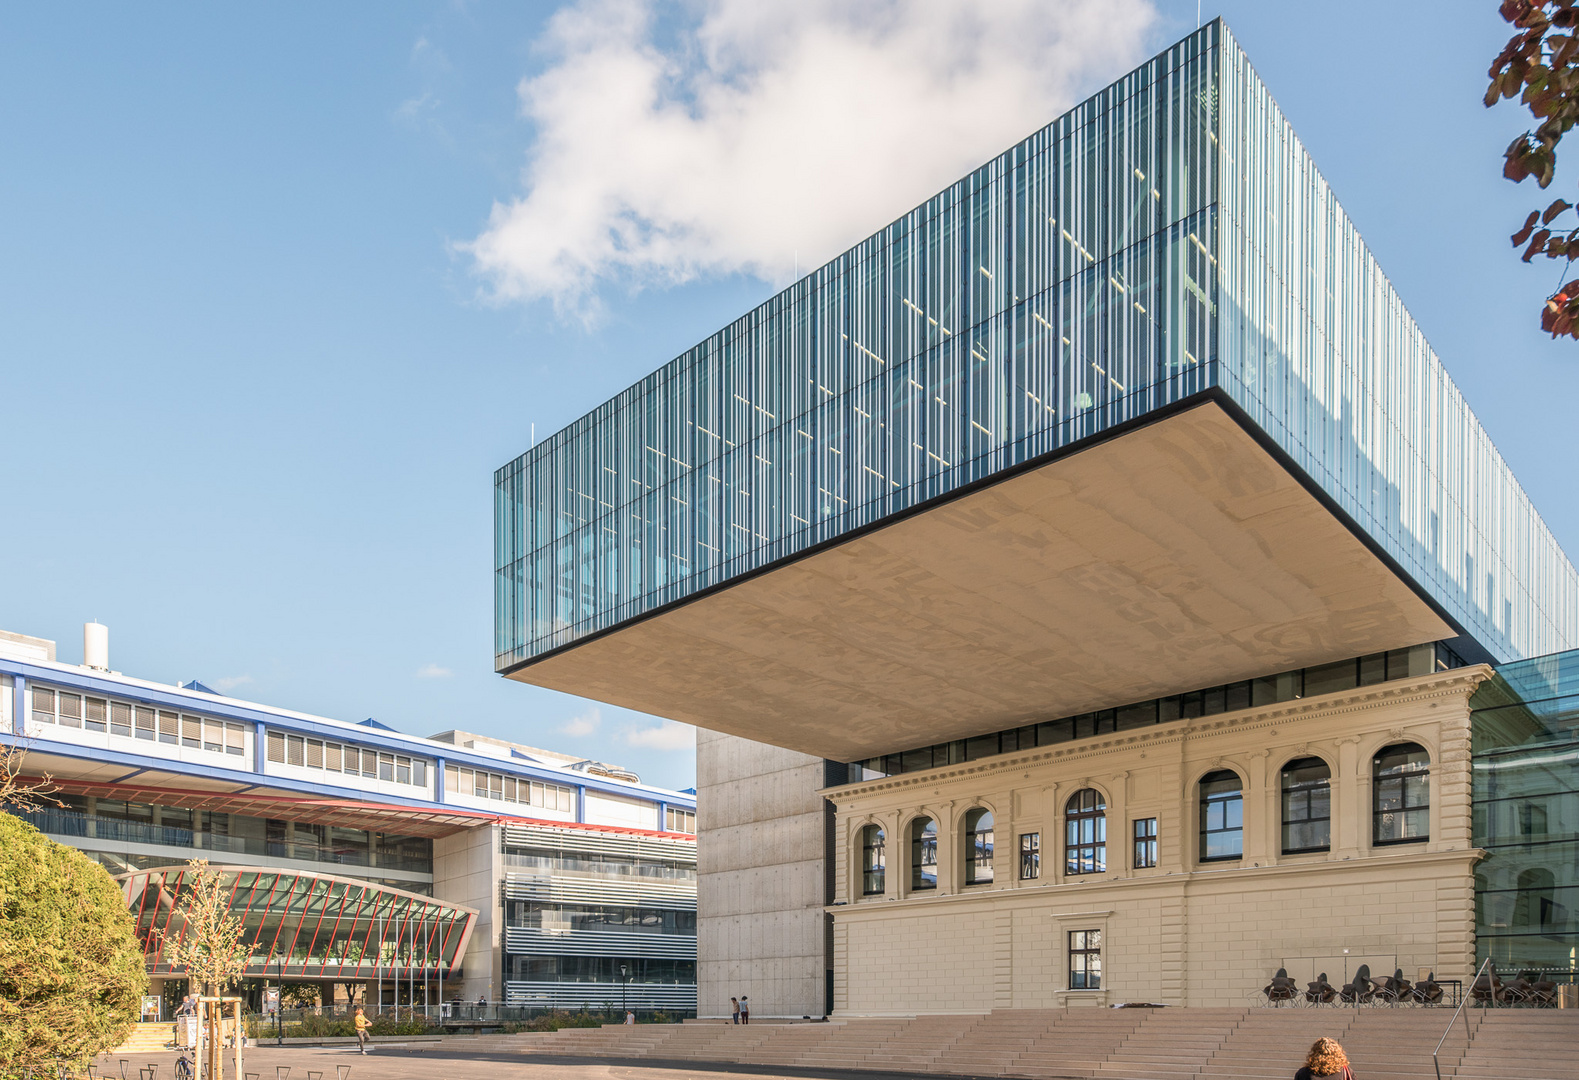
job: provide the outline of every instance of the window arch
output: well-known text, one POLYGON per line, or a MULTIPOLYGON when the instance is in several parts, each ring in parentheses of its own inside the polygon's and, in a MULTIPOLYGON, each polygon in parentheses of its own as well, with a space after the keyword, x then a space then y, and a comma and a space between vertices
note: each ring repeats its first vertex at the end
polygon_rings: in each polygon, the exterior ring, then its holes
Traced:
POLYGON ((929 817, 918 817, 910 823, 910 891, 928 890, 937 888, 937 822, 929 817))
POLYGON ((867 896, 884 894, 886 886, 886 839, 884 831, 880 825, 868 824, 861 829, 862 867, 862 894, 867 896))
POLYGON ((1402 743, 1385 747, 1374 756, 1372 770, 1373 804, 1373 843, 1380 845, 1427 841, 1429 837, 1429 753, 1417 743, 1402 743))
POLYGON ((1282 850, 1284 854, 1325 851, 1330 850, 1331 826, 1331 771, 1326 761, 1318 757, 1305 757, 1288 762, 1282 769, 1282 850))
POLYGON ((990 884, 993 880, 994 817, 990 810, 981 807, 970 810, 964 818, 965 885, 990 884))
POLYGON ((1087 788, 1074 793, 1067 802, 1065 808, 1066 848, 1066 875, 1078 875, 1102 873, 1106 872, 1106 845, 1105 796, 1095 789, 1087 788))
POLYGON ((1200 816, 1200 861, 1241 858, 1243 851, 1243 810, 1242 783, 1239 776, 1231 770, 1221 769, 1207 773, 1199 782, 1200 816))

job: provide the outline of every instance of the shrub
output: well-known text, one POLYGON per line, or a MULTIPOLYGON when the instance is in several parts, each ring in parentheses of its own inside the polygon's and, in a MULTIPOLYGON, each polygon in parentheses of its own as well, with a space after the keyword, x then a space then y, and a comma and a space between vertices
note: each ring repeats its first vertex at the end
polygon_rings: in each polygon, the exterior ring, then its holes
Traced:
POLYGON ((66 1061, 80 1066, 123 1043, 137 1019, 147 984, 143 952, 122 892, 104 868, 76 850, 50 841, 31 825, 10 814, 0 812, 0 1076, 21 1076, 22 1071, 66 1061))

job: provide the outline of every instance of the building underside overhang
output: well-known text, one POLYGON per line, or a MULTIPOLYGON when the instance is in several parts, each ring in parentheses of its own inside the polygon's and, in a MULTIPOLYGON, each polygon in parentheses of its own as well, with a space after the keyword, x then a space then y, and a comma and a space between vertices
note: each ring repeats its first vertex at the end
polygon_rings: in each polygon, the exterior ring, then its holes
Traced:
POLYGON ((1284 463, 1214 400, 1090 444, 1064 456, 548 655, 509 673, 515 679, 834 759, 849 760, 1455 636, 1457 630, 1284 463))
POLYGON ((170 807, 393 833, 405 836, 436 838, 491 824, 498 816, 479 811, 405 806, 374 801, 352 801, 328 795, 320 796, 215 778, 155 769, 128 770, 125 765, 104 763, 33 746, 26 755, 27 783, 40 783, 46 780, 59 793, 157 804, 170 807))

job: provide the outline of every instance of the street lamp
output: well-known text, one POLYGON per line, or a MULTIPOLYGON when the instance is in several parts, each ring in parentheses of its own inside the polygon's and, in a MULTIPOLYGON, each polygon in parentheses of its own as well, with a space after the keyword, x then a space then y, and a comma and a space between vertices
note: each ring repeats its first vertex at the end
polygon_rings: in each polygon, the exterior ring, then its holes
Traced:
MULTIPOLYGON (((628 1012, 627 1005, 628 966, 622 962, 619 967, 622 984, 622 1014, 628 1012)), ((624 1016, 622 1015, 621 1021, 624 1022, 624 1016)))

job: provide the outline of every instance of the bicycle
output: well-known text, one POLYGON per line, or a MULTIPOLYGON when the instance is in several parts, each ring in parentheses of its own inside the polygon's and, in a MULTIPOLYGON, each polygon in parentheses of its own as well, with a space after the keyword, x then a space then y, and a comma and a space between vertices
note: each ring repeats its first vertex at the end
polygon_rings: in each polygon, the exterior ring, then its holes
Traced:
POLYGON ((187 1052, 181 1052, 175 1061, 174 1070, 176 1080, 195 1080, 195 1071, 194 1064, 187 1052))

